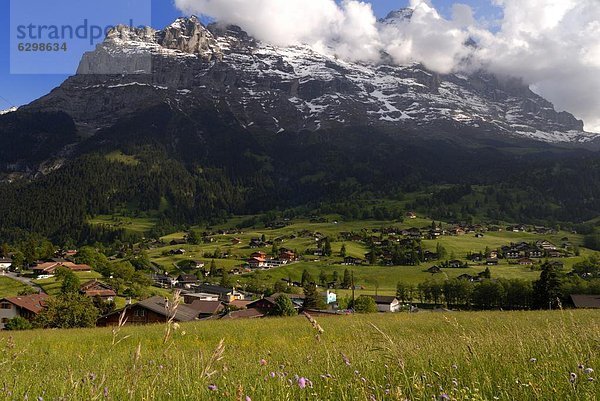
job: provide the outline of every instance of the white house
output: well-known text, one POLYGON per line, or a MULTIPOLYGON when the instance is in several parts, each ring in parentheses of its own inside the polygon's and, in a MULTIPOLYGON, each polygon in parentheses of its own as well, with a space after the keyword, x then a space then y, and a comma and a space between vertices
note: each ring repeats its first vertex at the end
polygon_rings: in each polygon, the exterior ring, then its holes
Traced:
POLYGON ((377 306, 378 311, 383 312, 396 312, 400 311, 401 305, 398 299, 393 296, 378 296, 370 295, 371 298, 373 298, 377 306))
POLYGON ((44 294, 32 294, 34 295, 20 296, 0 299, 0 330, 4 329, 5 324, 11 319, 20 316, 26 318, 24 319, 32 320, 43 308, 48 295, 44 294))
POLYGON ((12 265, 12 260, 10 259, 6 259, 0 258, 0 271, 5 271, 9 269, 12 265))

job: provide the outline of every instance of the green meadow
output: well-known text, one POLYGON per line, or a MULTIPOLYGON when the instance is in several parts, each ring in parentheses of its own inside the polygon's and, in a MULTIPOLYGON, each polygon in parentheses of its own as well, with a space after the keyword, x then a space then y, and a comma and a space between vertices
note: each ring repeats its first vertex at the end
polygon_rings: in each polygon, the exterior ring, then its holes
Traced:
POLYGON ((0 298, 16 296, 20 292, 28 288, 28 286, 13 279, 5 276, 0 276, 0 298))
POLYGON ((141 327, 108 328, 0 333, 0 364, 3 370, 3 384, 0 388, 0 399, 13 400, 256 400, 520 400, 597 400, 599 396, 600 315, 594 311, 556 311, 552 312, 467 312, 317 317, 313 324, 303 317, 237 321, 206 321, 170 326, 163 324, 141 327))
MULTIPOLYGON (((213 242, 197 245, 183 244, 169 245, 170 241, 184 239, 185 232, 174 233, 162 238, 166 245, 150 249, 147 254, 158 267, 174 274, 181 273, 178 264, 186 260, 202 260, 208 265, 212 259, 212 255, 216 250, 229 255, 225 258, 214 258, 217 267, 227 270, 242 265, 252 252, 259 250, 271 253, 271 246, 260 249, 251 249, 248 245, 252 238, 260 238, 263 234, 267 240, 280 239, 276 246, 296 250, 302 255, 308 249, 316 248, 315 236, 303 235, 299 233, 319 233, 330 238, 333 252, 332 257, 318 257, 305 254, 300 262, 272 269, 235 276, 234 281, 243 286, 250 281, 270 286, 276 281, 290 278, 298 282, 305 269, 317 280, 322 270, 330 280, 335 270, 341 278, 346 267, 354 272, 356 282, 361 288, 360 293, 393 294, 399 281, 414 285, 432 278, 443 280, 465 274, 476 275, 487 267, 483 264, 470 262, 467 269, 443 269, 441 274, 433 275, 426 270, 441 261, 425 262, 418 266, 343 266, 339 252, 344 244, 347 255, 363 259, 369 250, 363 243, 342 240, 340 234, 344 232, 360 233, 365 231, 370 235, 379 235, 374 231, 388 226, 403 229, 412 227, 423 228, 431 226, 431 220, 423 218, 411 219, 403 222, 377 221, 370 220, 343 222, 336 216, 327 216, 327 223, 312 223, 306 220, 292 220, 286 227, 276 229, 260 228, 248 228, 237 234, 211 235, 213 242), (185 249, 185 255, 172 255, 168 253, 176 249, 185 249), (242 243, 234 244, 232 239, 239 239, 242 243)), ((476 238, 474 234, 455 236, 443 236, 438 239, 421 241, 425 250, 435 251, 438 242, 447 250, 448 257, 464 260, 468 252, 483 252, 486 248, 497 249, 512 242, 533 242, 543 238, 560 245, 566 237, 572 245, 580 247, 580 256, 559 259, 565 264, 565 271, 569 271, 574 264, 594 253, 582 247, 583 236, 562 231, 552 235, 542 235, 524 232, 487 232, 482 238, 476 238)), ((501 260, 499 265, 490 267, 493 278, 536 280, 539 276, 539 268, 510 264, 505 260, 501 260)), ((194 227, 198 231, 232 230, 243 219, 235 218, 222 225, 208 228, 194 227)))

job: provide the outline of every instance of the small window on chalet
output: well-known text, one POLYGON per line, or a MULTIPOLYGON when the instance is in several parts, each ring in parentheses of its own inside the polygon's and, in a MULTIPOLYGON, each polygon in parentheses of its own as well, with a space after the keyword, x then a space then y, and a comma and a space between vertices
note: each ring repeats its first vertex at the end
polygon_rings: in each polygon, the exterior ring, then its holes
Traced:
POLYGON ((143 309, 136 309, 134 312, 134 316, 137 317, 144 317, 145 315, 145 310, 143 309))
POLYGON ((4 302, 0 303, 0 309, 12 309, 12 304, 8 302, 4 302))
POLYGON ((4 324, 8 323, 10 319, 8 318, 2 318, 1 321, 2 324, 4 324))

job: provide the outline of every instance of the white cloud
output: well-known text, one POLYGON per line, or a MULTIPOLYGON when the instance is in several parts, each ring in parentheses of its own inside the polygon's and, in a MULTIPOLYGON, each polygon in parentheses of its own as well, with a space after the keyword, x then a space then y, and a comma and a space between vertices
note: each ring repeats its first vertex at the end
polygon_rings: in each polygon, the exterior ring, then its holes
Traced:
POLYGON ((480 49, 477 53, 477 58, 488 68, 495 72, 517 76, 532 85, 536 92, 552 101, 559 110, 567 110, 586 122, 586 129, 600 132, 600 39, 600 7, 597 0, 497 0, 496 3, 504 8, 504 18, 496 35, 480 29, 474 29, 474 34, 480 42, 480 49))
POLYGON ((239 25, 256 38, 277 45, 308 44, 321 51, 354 61, 378 61, 382 50, 387 52, 396 63, 421 62, 430 69, 442 73, 448 73, 466 68, 464 61, 468 57, 471 65, 483 66, 494 72, 520 77, 562 110, 567 110, 586 121, 586 129, 600 131, 600 22, 600 7, 597 0, 491 0, 504 10, 504 16, 493 32, 486 28, 487 23, 474 20, 472 8, 463 4, 453 4, 452 19, 444 19, 428 0, 410 0, 414 12, 411 20, 399 20, 392 24, 378 24, 369 3, 357 0, 344 0, 340 5, 333 0, 175 0, 176 5, 184 12, 207 15, 223 22, 239 25), (479 43, 476 51, 464 44, 471 37, 479 43))

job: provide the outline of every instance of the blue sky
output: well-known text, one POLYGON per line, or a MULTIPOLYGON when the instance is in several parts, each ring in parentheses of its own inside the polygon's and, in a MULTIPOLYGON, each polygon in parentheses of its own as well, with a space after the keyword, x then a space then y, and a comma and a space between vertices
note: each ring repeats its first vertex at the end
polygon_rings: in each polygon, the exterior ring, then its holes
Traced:
MULTIPOLYGON (((40 97, 49 92, 66 79, 68 75, 24 75, 10 74, 10 1, 0 1, 0 61, 0 110, 25 104, 40 97)), ((171 0, 149 0, 152 4, 152 27, 162 28, 182 14, 174 6, 171 0)), ((493 19, 499 16, 500 10, 492 6, 490 0, 461 0, 456 2, 470 5, 476 13, 476 17, 481 18, 493 19)), ((378 16, 385 16, 389 11, 407 6, 408 0, 372 0, 372 5, 375 12, 378 16)), ((437 9, 445 16, 450 16, 453 1, 447 0, 431 0, 437 9)), ((26 3, 29 0, 17 0, 26 3)))

